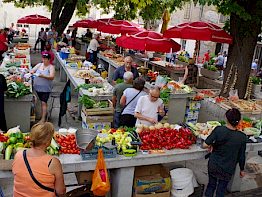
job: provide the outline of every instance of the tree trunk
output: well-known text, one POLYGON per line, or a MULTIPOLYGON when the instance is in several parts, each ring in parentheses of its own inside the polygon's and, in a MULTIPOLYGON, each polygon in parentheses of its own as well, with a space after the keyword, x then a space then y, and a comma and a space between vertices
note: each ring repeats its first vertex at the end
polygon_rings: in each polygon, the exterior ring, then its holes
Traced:
POLYGON ((51 19, 51 23, 53 24, 57 24, 58 22, 61 11, 65 3, 65 0, 54 0, 52 8, 51 19))
POLYGON ((253 18, 253 16, 251 20, 245 20, 234 14, 231 14, 230 19, 230 33, 233 37, 233 44, 230 45, 229 50, 227 63, 225 71, 223 86, 220 95, 227 97, 234 79, 234 69, 230 80, 229 81, 229 85, 227 89, 227 93, 223 93, 229 72, 232 64, 237 65, 238 69, 238 77, 235 89, 239 90, 238 91, 239 98, 243 98, 245 94, 250 73, 251 69, 252 60, 254 51, 257 41, 258 35, 261 31, 261 18, 259 22, 253 18))
POLYGON ((57 33, 58 31, 58 35, 61 35, 66 27, 70 21, 74 13, 77 2, 77 0, 73 0, 75 1, 72 1, 72 3, 67 3, 65 4, 61 14, 58 21, 56 25, 57 26, 56 28, 57 33))

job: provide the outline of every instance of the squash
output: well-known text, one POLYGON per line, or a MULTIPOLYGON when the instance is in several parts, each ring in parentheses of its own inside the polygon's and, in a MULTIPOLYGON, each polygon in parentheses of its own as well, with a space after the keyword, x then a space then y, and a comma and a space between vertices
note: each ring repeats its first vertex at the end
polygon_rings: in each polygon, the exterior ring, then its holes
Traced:
POLYGON ((136 131, 138 133, 139 133, 143 130, 140 128, 136 128, 135 132, 136 131))
POLYGON ((159 130, 161 128, 163 128, 163 124, 162 123, 158 123, 159 130))
POLYGON ((149 130, 153 130, 156 129, 155 126, 149 126, 149 130))
POLYGON ((142 131, 143 129, 143 124, 139 123, 137 126, 137 128, 141 129, 142 131))
POLYGON ((170 128, 170 124, 168 123, 164 123, 164 128, 170 128))

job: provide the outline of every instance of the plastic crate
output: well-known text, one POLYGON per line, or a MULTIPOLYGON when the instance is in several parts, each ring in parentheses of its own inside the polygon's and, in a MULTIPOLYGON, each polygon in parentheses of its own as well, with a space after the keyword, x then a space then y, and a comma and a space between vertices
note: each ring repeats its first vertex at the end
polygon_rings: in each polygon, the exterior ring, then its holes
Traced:
MULTIPOLYGON (((90 160, 97 159, 98 152, 97 148, 96 150, 90 150, 84 151, 80 149, 81 155, 80 153, 82 160, 90 160)), ((103 152, 104 158, 115 158, 117 153, 117 151, 115 150, 111 150, 103 149, 103 152)))
POLYGON ((188 196, 191 197, 202 197, 204 192, 204 189, 205 185, 203 184, 199 184, 199 186, 194 188, 194 193, 188 196))
POLYGON ((63 59, 67 59, 69 57, 69 53, 67 53, 60 51, 60 57, 63 59))

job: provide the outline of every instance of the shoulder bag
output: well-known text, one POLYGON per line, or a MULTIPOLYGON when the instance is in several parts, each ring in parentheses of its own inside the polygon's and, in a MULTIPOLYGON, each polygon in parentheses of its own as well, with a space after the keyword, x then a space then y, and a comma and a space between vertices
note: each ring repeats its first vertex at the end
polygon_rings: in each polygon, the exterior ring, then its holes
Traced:
POLYGON ((35 178, 28 162, 26 155, 26 150, 24 150, 23 153, 24 163, 25 161, 26 166, 31 177, 34 182, 41 188, 50 192, 56 193, 54 194, 57 196, 59 195, 57 195, 55 189, 47 187, 43 185, 35 179, 35 178))
POLYGON ((139 95, 142 90, 140 90, 131 100, 127 103, 121 111, 120 114, 121 117, 122 113, 127 106, 139 95))

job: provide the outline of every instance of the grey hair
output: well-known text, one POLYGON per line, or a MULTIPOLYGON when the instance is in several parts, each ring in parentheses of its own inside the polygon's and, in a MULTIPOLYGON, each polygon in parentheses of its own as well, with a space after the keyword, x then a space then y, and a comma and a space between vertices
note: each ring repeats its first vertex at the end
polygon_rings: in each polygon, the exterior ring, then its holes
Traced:
POLYGON ((126 56, 124 60, 126 63, 126 59, 127 61, 128 59, 132 61, 133 63, 133 60, 131 56, 126 56))
POLYGON ((124 73, 123 78, 125 81, 132 79, 134 78, 132 77, 134 77, 132 72, 128 71, 124 73))
POLYGON ((154 87, 151 87, 150 92, 151 94, 154 90, 155 91, 160 93, 161 89, 159 86, 153 86, 154 87))

